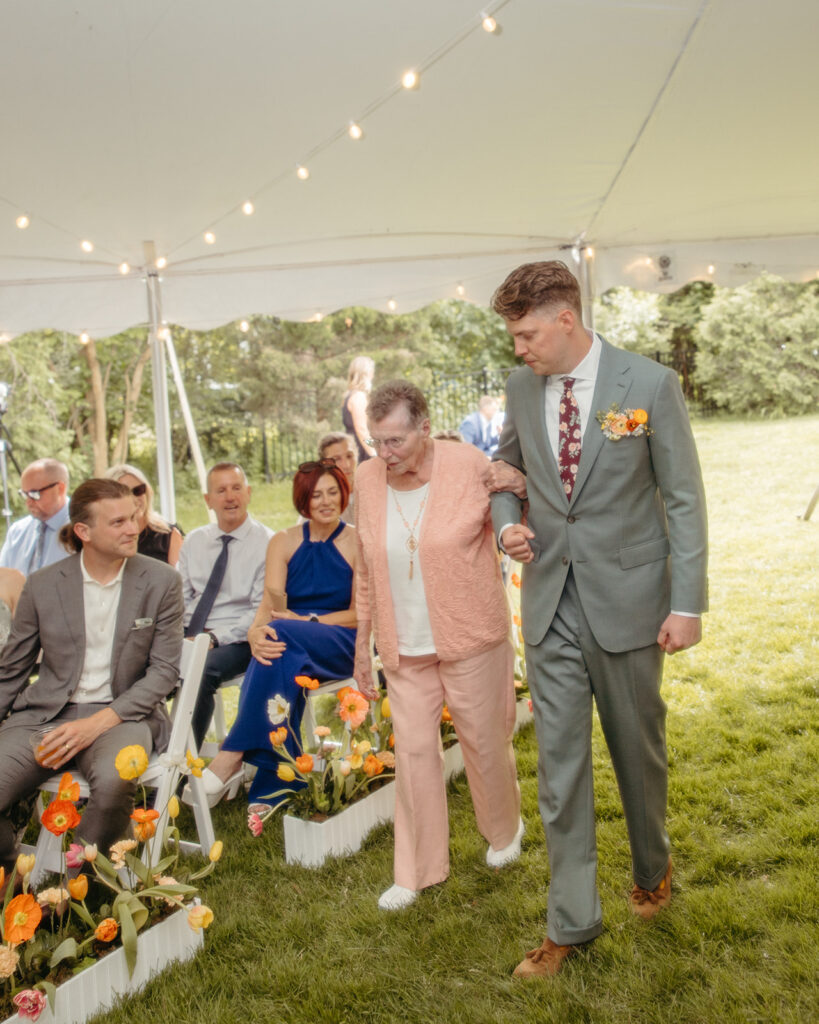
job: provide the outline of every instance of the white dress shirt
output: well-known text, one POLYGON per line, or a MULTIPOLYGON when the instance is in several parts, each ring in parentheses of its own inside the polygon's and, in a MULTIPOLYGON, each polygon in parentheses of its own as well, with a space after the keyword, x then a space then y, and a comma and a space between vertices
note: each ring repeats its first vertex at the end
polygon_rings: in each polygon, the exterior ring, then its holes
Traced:
POLYGON ((17 569, 25 575, 58 561, 68 556, 68 551, 59 543, 58 536, 61 527, 69 521, 69 504, 67 503, 44 523, 46 528, 40 564, 32 564, 36 553, 38 538, 42 521, 29 515, 12 524, 9 528, 0 553, 0 567, 17 569))
MULTIPOLYGON (((229 534, 233 539, 228 546, 228 558, 225 575, 205 626, 206 630, 214 633, 220 646, 247 641, 247 633, 263 598, 266 550, 273 531, 248 515, 244 523, 229 534)), ((185 627, 189 623, 195 608, 205 588, 216 560, 222 549, 221 537, 224 532, 215 524, 209 524, 194 530, 185 537, 179 556, 178 569, 182 577, 185 609, 184 618, 185 627)))
POLYGON ((559 407, 564 388, 564 381, 567 376, 576 380, 572 390, 579 409, 581 432, 581 437, 585 436, 586 428, 592 416, 592 404, 602 347, 599 337, 595 334, 588 352, 574 370, 564 374, 547 375, 545 391, 545 410, 548 439, 553 453, 557 461, 559 436, 559 407))
POLYGON ((84 662, 77 689, 70 698, 70 703, 110 703, 113 699, 111 680, 111 661, 116 621, 121 594, 121 586, 126 560, 124 559, 116 577, 103 585, 90 576, 84 565, 84 552, 80 553, 80 562, 83 584, 83 604, 86 642, 84 662))

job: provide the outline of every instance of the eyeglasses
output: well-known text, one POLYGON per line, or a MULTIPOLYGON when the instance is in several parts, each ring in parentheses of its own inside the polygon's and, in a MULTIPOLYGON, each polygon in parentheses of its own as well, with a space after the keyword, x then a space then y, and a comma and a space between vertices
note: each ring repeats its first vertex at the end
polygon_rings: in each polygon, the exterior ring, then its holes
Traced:
POLYGON ((323 459, 316 461, 308 461, 303 463, 298 466, 298 472, 308 473, 323 468, 337 468, 335 462, 330 459, 323 459))
POLYGON ((141 483, 129 489, 134 497, 140 497, 146 494, 147 490, 147 483, 141 483))
POLYGON ((38 501, 46 490, 58 485, 61 481, 55 481, 39 489, 33 490, 28 490, 18 489, 18 493, 24 498, 34 501, 38 501))
POLYGON ((372 438, 367 438, 365 442, 367 445, 377 450, 383 448, 387 448, 393 451, 403 446, 407 440, 407 436, 399 437, 388 438, 384 440, 379 440, 372 438))

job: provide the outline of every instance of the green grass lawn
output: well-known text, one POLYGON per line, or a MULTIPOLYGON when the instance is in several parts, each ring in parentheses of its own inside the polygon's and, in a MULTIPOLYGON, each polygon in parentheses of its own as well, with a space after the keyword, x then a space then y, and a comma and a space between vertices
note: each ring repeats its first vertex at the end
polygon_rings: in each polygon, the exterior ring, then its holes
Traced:
MULTIPOLYGON (((630 886, 629 850, 616 785, 599 729, 594 734, 600 878, 604 934, 553 980, 520 983, 509 976, 524 952, 543 939, 548 868, 536 803, 536 746, 531 725, 516 740, 526 831, 522 860, 499 873, 486 868, 465 781, 456 779, 450 790, 452 875, 446 884, 425 892, 408 911, 391 915, 376 910, 376 898, 392 879, 392 829, 388 825, 371 834, 360 854, 313 871, 284 865, 281 821, 272 822, 258 841, 247 832, 242 802, 219 805, 213 819, 227 850, 203 895, 216 914, 202 957, 157 979, 139 998, 98 1019, 106 1024, 132 1024, 136 1020, 206 1024, 319 1024, 589 1022, 807 1022, 819 1020, 817 894, 817 581, 819 522, 799 520, 819 477, 819 418, 753 423, 710 420, 695 424, 709 499, 711 535, 711 605, 701 646, 667 660, 664 693, 669 705, 670 825, 675 868, 672 906, 649 925, 630 915, 626 899, 630 886)), ((285 485, 254 489, 252 512, 273 527, 292 522, 285 485)), ((180 502, 180 519, 187 528, 196 524, 194 498, 180 502)))

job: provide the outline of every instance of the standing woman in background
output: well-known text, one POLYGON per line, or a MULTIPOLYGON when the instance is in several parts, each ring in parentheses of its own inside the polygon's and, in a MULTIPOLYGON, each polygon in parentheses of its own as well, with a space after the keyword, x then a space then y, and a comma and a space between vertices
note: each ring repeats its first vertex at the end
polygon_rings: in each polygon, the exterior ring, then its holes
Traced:
POLYGON ((372 386, 375 368, 373 360, 366 356, 357 356, 352 360, 348 372, 347 390, 342 403, 342 419, 345 432, 355 438, 358 451, 359 464, 374 456, 375 452, 366 442, 368 431, 366 412, 368 396, 372 386))
POLYGON ((153 509, 153 489, 142 471, 130 464, 118 464, 109 468, 105 474, 106 478, 121 482, 130 489, 138 508, 138 523, 140 530, 138 541, 138 553, 163 561, 172 566, 176 567, 183 539, 181 532, 177 527, 170 524, 153 509))

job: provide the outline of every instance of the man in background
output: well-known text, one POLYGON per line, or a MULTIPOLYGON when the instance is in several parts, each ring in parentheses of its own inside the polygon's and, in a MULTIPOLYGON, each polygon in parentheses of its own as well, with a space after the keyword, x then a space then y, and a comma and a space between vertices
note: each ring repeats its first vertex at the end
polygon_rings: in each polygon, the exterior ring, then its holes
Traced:
POLYGON ((488 395, 483 395, 479 401, 478 410, 466 417, 460 425, 459 430, 465 442, 472 444, 485 454, 491 456, 498 446, 499 436, 496 420, 499 409, 497 399, 488 395))
POLYGON ((319 443, 319 458, 331 460, 345 475, 348 481, 350 489, 350 500, 341 517, 344 522, 352 525, 354 521, 354 485, 355 475, 358 463, 358 456, 355 439, 344 432, 334 431, 324 436, 319 443))
POLYGON ((20 494, 25 500, 29 514, 10 526, 0 553, 0 567, 15 569, 27 576, 39 569, 67 557, 67 552, 58 541, 59 530, 69 521, 68 468, 61 462, 52 458, 45 458, 34 461, 26 467, 21 476, 20 494))

